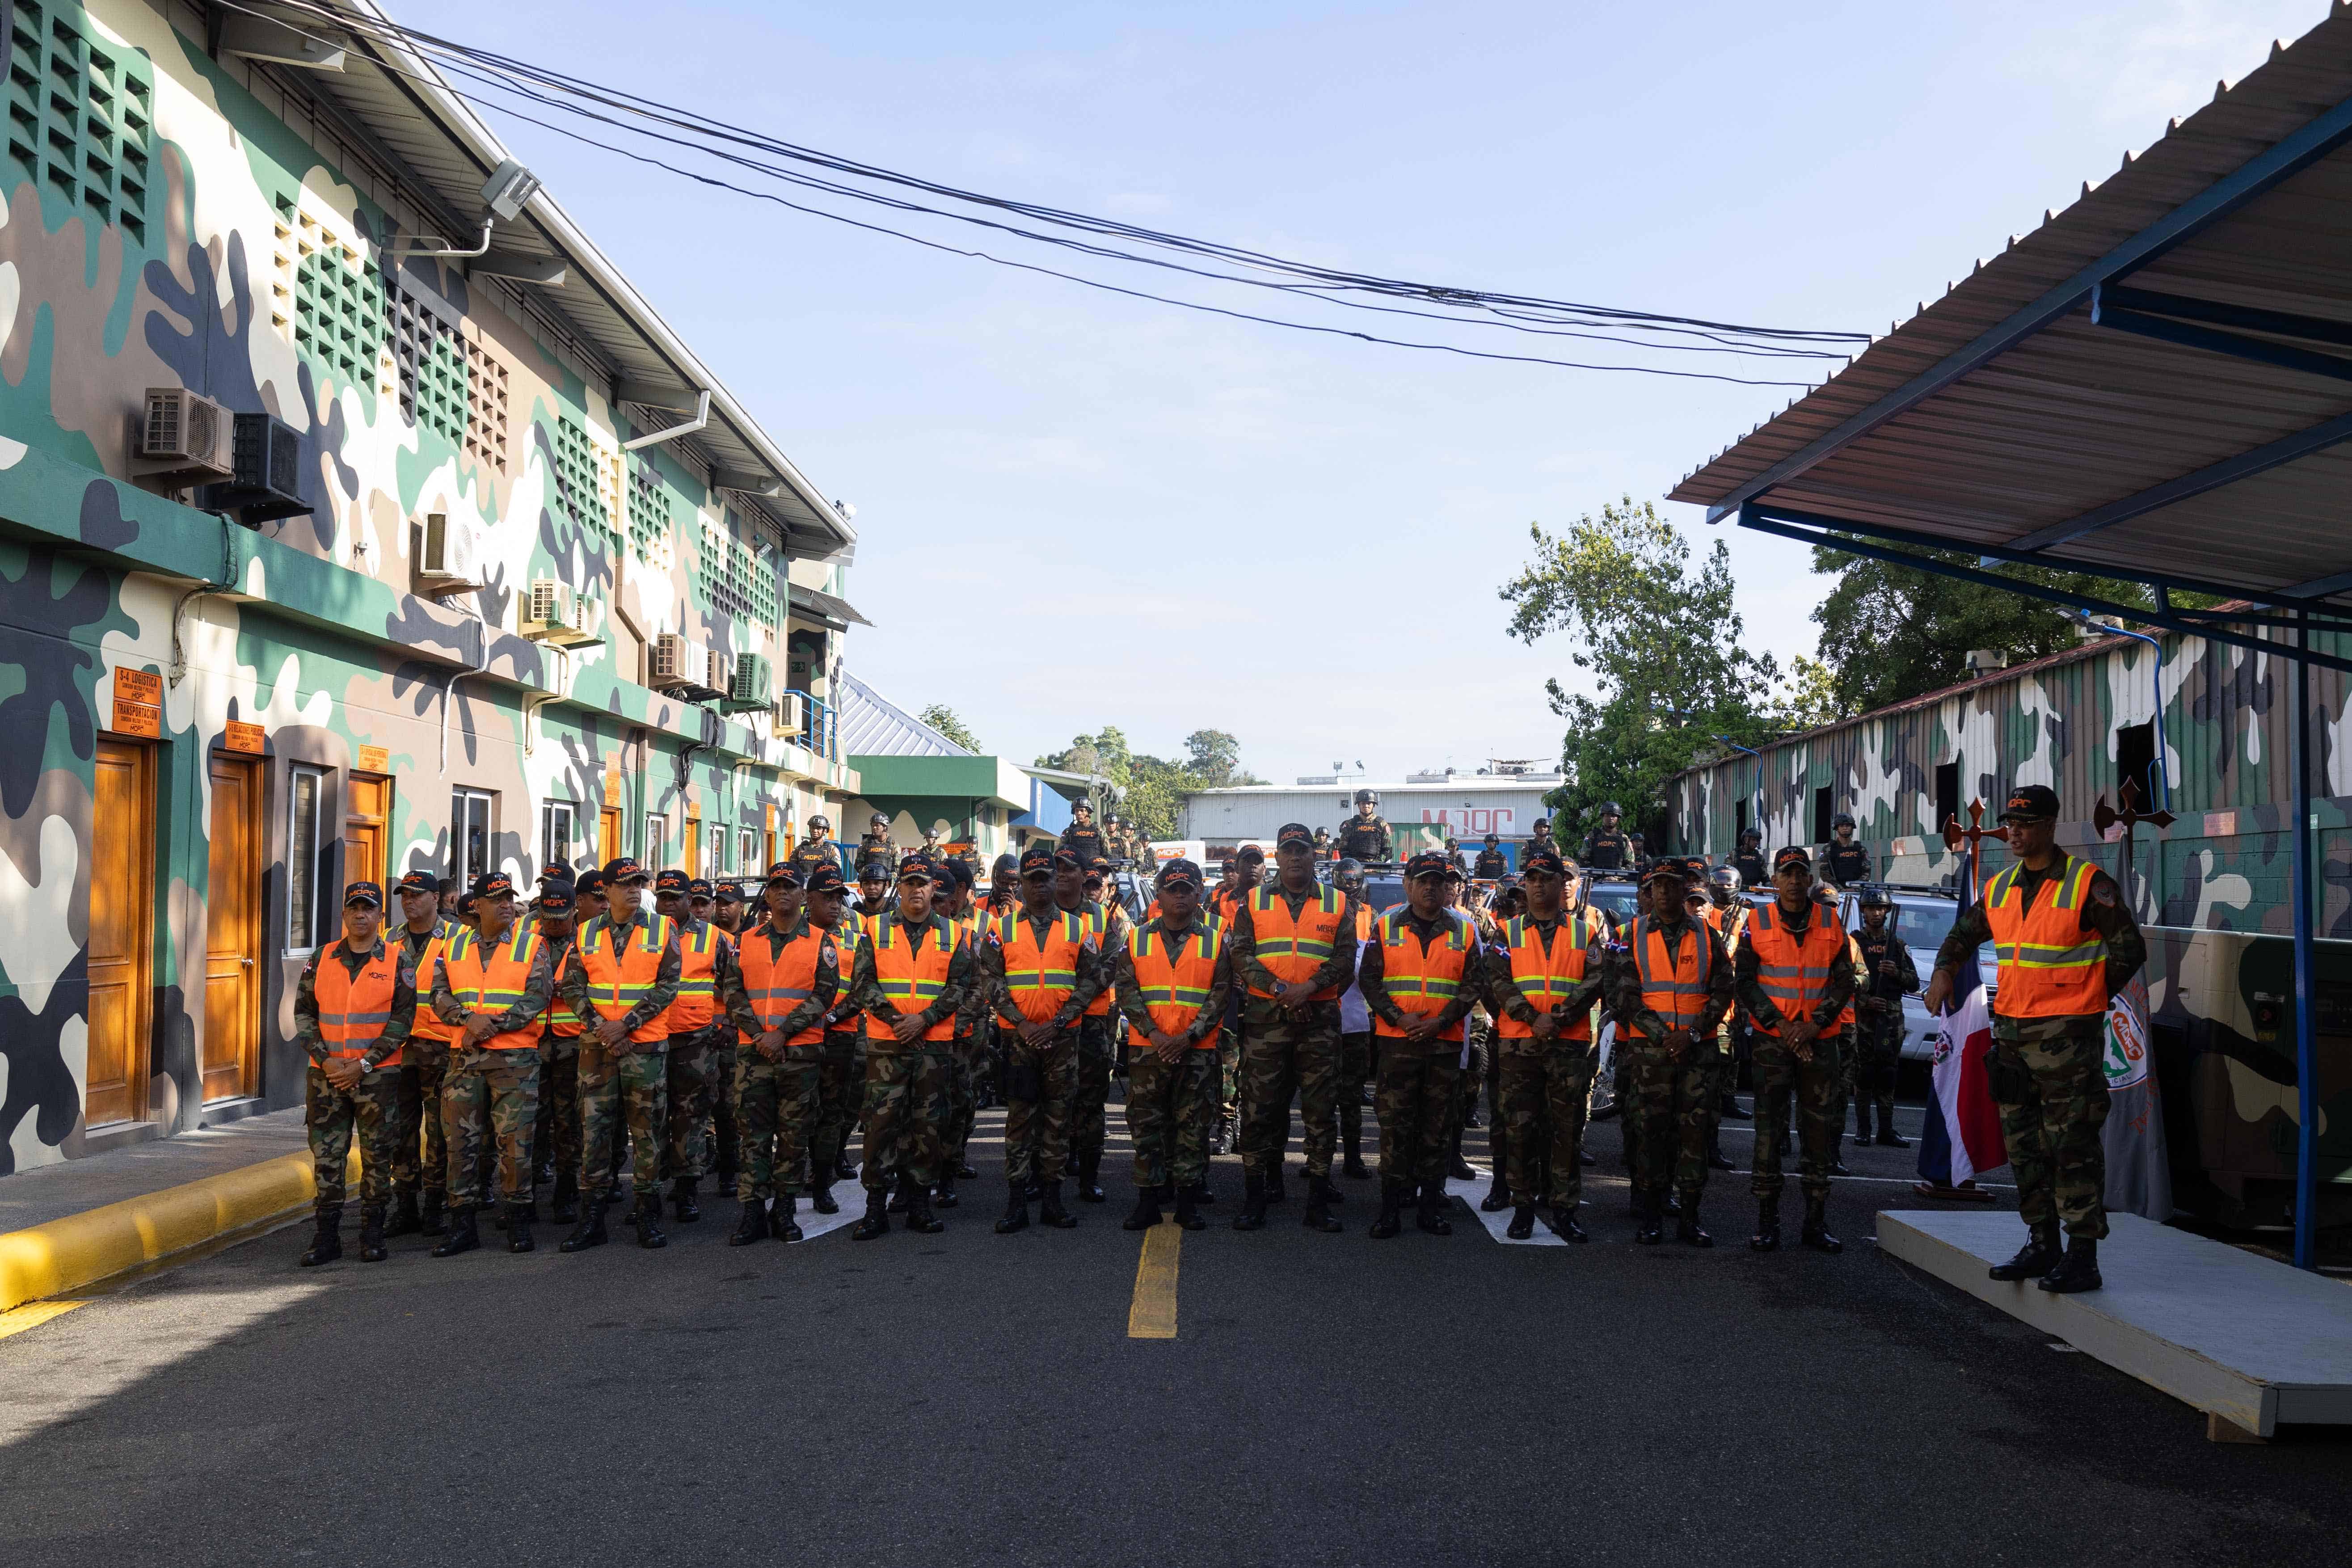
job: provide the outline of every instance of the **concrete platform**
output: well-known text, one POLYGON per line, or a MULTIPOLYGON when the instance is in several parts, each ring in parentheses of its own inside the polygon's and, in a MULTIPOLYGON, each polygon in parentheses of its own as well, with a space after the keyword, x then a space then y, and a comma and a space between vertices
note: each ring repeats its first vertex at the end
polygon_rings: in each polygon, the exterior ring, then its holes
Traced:
POLYGON ((2352 1424, 2352 1286, 2132 1215, 2111 1216, 2111 1237, 2099 1248, 2105 1289, 2072 1296, 2051 1295, 2029 1282, 1993 1282, 1985 1270, 2012 1256, 2026 1237, 2014 1213, 1902 1211, 1876 1215, 1880 1248, 2208 1414, 2210 1436, 2232 1437, 2210 1417, 2258 1438, 2269 1438, 2281 1424, 2352 1424))

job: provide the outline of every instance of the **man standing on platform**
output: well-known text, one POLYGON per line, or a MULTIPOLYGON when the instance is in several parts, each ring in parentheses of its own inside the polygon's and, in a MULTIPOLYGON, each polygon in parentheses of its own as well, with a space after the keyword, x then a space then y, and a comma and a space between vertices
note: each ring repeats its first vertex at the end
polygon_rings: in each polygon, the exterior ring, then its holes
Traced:
POLYGON ((1620 870, 1634 868, 1636 858, 1635 840, 1621 828, 1622 811, 1620 804, 1612 800, 1601 803, 1600 825, 1587 834, 1579 859, 1583 866, 1593 869, 1620 870))
POLYGON ((1832 841, 1826 853, 1823 868, 1824 880, 1840 889, 1857 886, 1869 880, 1873 872, 1873 858, 1868 847, 1856 840, 1856 821, 1849 813, 1840 812, 1832 819, 1832 841))
POLYGON ((1387 864, 1394 859, 1393 840, 1390 826, 1378 813, 1379 798, 1374 791, 1362 787, 1354 793, 1355 814, 1341 825, 1337 836, 1336 851, 1339 858, 1355 859, 1360 862, 1387 864))

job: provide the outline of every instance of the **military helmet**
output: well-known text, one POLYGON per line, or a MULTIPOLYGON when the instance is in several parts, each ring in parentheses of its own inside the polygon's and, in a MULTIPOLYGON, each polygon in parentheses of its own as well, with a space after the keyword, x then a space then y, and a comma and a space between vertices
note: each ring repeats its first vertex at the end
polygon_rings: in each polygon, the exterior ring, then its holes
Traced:
POLYGON ((1334 871, 1334 883, 1342 889, 1361 888, 1365 879, 1365 871, 1362 863, 1353 858, 1344 858, 1338 863, 1334 871))
POLYGON ((887 826, 889 820, 886 814, 877 811, 869 816, 869 826, 875 827, 884 827, 887 826))
POLYGON ((1018 875, 1019 862, 1015 856, 1007 853, 999 855, 992 863, 991 872, 992 879, 1018 875))
POLYGON ((1727 864, 1712 867, 1708 873, 1708 879, 1711 883, 1731 894, 1738 895, 1745 883, 1739 870, 1727 864))
POLYGON ((1622 805, 1614 800, 1606 800, 1600 805, 1600 814, 1604 816, 1612 816, 1622 817, 1624 814, 1622 805))
POLYGON ((830 831, 832 826, 829 817, 823 814, 813 814, 808 820, 808 826, 811 830, 821 829, 830 831))
POLYGON ((1358 805, 1369 804, 1379 805, 1379 798, 1376 792, 1369 788, 1360 788, 1353 794, 1353 803, 1358 805))
POLYGON ((1858 907, 1864 910, 1874 909, 1893 910, 1894 902, 1885 887, 1874 884, 1861 889, 1858 907))
POLYGON ((1850 814, 1841 811, 1833 816, 1832 822, 1832 830, 1843 827, 1853 827, 1857 826, 1854 817, 1850 814))
POLYGON ((1740 843, 1745 844, 1753 841, 1760 844, 1762 834, 1760 828, 1753 826, 1741 829, 1738 837, 1740 843))

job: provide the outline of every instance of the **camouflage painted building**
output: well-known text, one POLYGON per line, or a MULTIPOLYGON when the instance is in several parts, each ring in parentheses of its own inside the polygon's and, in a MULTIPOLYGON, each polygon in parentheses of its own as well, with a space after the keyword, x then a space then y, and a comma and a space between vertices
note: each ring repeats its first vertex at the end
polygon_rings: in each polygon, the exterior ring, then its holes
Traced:
POLYGON ((300 1056, 288 1042, 299 954, 335 932, 346 879, 503 868, 519 879, 622 852, 714 872, 764 866, 812 811, 857 794, 826 703, 851 613, 838 596, 854 532, 711 374, 424 61, 357 38, 332 49, 237 11, 159 0, 18 0, 5 8, 5 205, 0 223, 0 1173, 300 1100, 300 1056))

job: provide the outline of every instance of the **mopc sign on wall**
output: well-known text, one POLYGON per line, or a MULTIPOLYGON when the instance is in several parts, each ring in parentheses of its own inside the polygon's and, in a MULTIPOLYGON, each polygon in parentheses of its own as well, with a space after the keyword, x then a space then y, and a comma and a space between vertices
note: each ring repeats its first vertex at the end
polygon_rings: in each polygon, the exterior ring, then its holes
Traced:
POLYGON ((1425 825, 1441 826, 1457 839, 1480 838, 1490 832, 1507 838, 1518 837, 1517 808, 1512 806, 1423 806, 1421 811, 1421 819, 1425 825))

